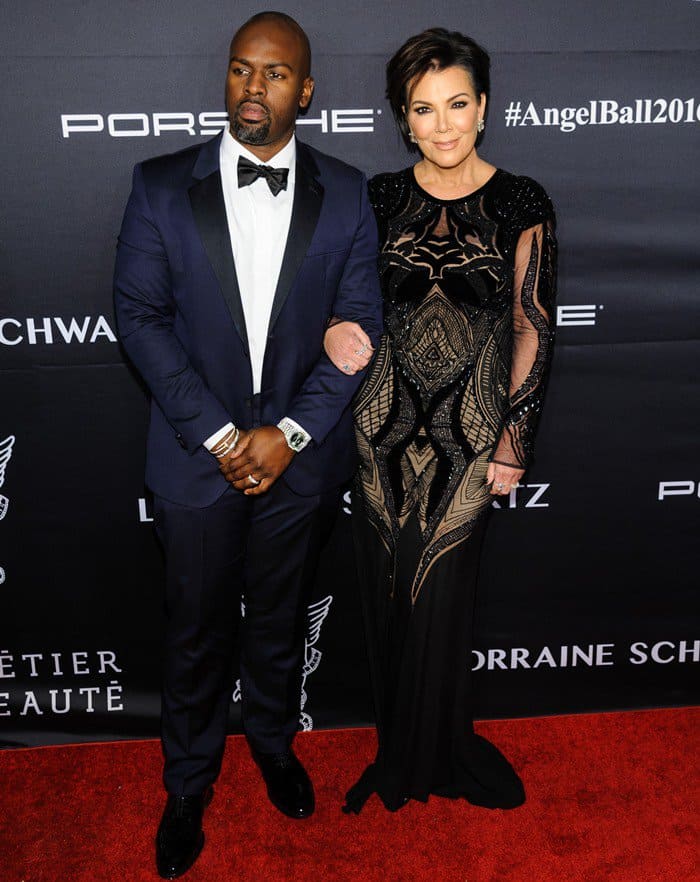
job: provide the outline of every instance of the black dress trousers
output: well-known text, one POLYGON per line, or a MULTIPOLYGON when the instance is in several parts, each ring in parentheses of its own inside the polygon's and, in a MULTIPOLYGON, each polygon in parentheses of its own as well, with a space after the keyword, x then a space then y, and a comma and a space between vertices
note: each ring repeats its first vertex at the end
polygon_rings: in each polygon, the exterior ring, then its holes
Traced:
POLYGON ((243 728, 253 749, 263 752, 279 753, 288 750, 298 725, 307 606, 320 551, 338 511, 340 489, 309 497, 295 495, 280 478, 266 494, 249 498, 230 487, 217 502, 207 508, 192 508, 155 497, 155 526, 166 556, 166 611, 161 730, 165 759, 163 784, 171 795, 198 795, 217 778, 223 754, 229 704, 232 695, 234 651, 240 653, 243 728), (240 615, 242 598, 246 613, 240 615))

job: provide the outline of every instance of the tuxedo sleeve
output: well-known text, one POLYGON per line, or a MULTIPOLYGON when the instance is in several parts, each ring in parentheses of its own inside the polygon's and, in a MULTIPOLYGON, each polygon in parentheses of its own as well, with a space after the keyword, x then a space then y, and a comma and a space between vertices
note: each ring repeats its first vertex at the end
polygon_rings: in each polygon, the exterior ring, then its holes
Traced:
POLYGON ((133 184, 118 240, 114 281, 114 297, 116 318, 122 344, 178 437, 191 454, 214 432, 230 421, 230 416, 193 367, 175 331, 176 306, 173 295, 166 249, 150 206, 142 167, 138 164, 134 169, 133 184))
MULTIPOLYGON (((359 195, 358 222, 350 251, 344 267, 331 314, 343 320, 357 322, 371 339, 373 346, 377 347, 382 331, 382 301, 377 268, 378 242, 376 222, 368 197, 366 180, 363 175, 359 195)), ((320 445, 331 430, 337 425, 364 377, 364 371, 351 376, 341 373, 324 351, 285 414, 302 426, 312 437, 315 444, 320 445)))

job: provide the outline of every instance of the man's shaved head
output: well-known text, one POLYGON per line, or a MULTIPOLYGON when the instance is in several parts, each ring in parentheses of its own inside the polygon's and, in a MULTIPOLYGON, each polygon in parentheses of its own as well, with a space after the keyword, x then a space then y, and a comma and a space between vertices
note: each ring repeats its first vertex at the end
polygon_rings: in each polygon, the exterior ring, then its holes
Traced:
POLYGON ((257 14, 248 20, 234 35, 229 52, 229 64, 226 85, 226 104, 230 120, 229 131, 235 139, 244 144, 264 162, 276 154, 293 135, 298 112, 309 107, 315 83, 310 75, 310 47, 306 34, 296 21, 284 13, 271 11, 257 14))
POLYGON ((286 29, 297 38, 301 46, 304 63, 304 68, 300 72, 303 77, 309 77, 311 68, 311 48, 307 34, 295 19, 285 13, 276 11, 264 11, 254 15, 243 24, 234 35, 232 43, 248 28, 253 25, 264 24, 273 24, 279 27, 286 29))

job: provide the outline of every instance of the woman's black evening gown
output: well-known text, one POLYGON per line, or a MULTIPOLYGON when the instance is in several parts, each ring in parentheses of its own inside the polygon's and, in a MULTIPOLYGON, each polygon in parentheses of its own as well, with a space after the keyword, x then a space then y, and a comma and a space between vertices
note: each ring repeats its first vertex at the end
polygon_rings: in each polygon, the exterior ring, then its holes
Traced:
POLYGON ((430 794, 465 798, 475 805, 506 808, 520 805, 526 797, 519 777, 496 747, 473 732, 470 675, 474 595, 485 516, 492 500, 485 478, 489 459, 522 468, 529 463, 552 347, 556 249, 553 206, 542 188, 531 179, 497 170, 485 186, 458 200, 440 200, 421 189, 411 169, 377 176, 369 184, 380 233, 380 274, 383 288, 386 332, 354 405, 360 466, 353 517, 379 741, 377 758, 347 794, 346 810, 358 812, 374 791, 391 811, 412 799, 426 800, 430 794))

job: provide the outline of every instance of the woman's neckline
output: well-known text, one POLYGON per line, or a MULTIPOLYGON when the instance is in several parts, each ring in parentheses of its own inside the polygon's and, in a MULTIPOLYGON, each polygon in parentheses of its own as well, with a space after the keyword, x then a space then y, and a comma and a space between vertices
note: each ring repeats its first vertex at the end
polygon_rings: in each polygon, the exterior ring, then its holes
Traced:
POLYGON ((427 191, 418 183, 415 172, 415 166, 412 166, 407 169, 412 185, 423 195, 427 198, 437 203, 446 204, 452 204, 462 202, 480 193, 491 184, 494 179, 502 173, 502 169, 498 166, 488 179, 479 187, 459 197, 451 199, 443 199, 436 196, 427 191))

